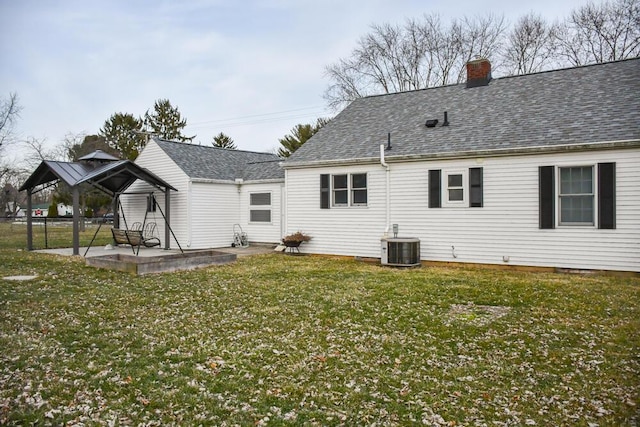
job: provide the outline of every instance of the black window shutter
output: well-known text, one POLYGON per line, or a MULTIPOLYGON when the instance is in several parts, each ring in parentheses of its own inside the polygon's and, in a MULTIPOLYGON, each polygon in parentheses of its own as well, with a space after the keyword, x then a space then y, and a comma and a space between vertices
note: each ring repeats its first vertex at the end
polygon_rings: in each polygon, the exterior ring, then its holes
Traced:
POLYGON ((555 226, 554 222, 555 212, 555 191, 554 166, 541 166, 539 169, 539 228, 544 229, 553 229, 555 226))
POLYGON ((429 170, 428 181, 429 179, 428 185, 429 193, 428 204, 429 208, 441 208, 441 170, 429 170))
POLYGON ((469 207, 483 207, 483 167, 478 167, 476 168, 469 168, 469 173, 470 202, 469 207))
POLYGON ((616 229, 615 213, 616 215, 615 208, 616 203, 615 196, 615 163, 598 163, 598 228, 603 229, 616 229))
POLYGON ((330 174, 320 174, 320 209, 329 209, 330 205, 330 187, 329 189, 330 181, 330 174))

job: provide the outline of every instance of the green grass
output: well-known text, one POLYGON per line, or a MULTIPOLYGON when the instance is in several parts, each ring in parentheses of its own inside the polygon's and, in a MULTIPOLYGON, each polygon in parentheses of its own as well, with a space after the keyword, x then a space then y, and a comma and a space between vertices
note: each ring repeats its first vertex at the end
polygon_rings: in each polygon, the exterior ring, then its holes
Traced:
POLYGON ((23 238, 10 233, 4 224, 0 263, 0 276, 38 274, 38 278, 27 282, 0 281, 0 424, 17 425, 199 425, 595 425, 604 426, 637 425, 640 369, 640 279, 451 268, 390 269, 340 258, 272 254, 240 259, 234 264, 193 271, 140 277, 86 267, 82 259, 17 251, 23 238))
MULTIPOLYGON (((71 220, 64 220, 48 219, 46 229, 43 222, 34 222, 32 228, 33 238, 33 247, 35 250, 48 248, 59 248, 72 247, 73 237, 73 229, 71 220)), ((4 223, 0 222, 0 249, 4 249, 23 250, 27 248, 27 228, 26 221, 20 222, 10 222, 4 223)), ((111 224, 103 224, 100 228, 98 224, 87 223, 84 228, 79 234, 80 246, 88 246, 92 239, 96 236, 93 245, 97 246, 104 245, 111 242, 112 238, 110 230, 111 224), (99 227, 98 235, 95 234, 99 227)))

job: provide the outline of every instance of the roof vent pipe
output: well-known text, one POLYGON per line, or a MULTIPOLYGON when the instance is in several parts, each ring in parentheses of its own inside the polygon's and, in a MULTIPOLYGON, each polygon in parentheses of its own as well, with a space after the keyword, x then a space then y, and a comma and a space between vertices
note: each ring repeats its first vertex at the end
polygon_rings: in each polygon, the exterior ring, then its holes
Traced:
POLYGON ((444 114, 444 121, 442 125, 443 126, 449 126, 448 115, 447 111, 445 111, 444 114))
POLYGON ((389 131, 388 135, 387 148, 385 149, 390 150, 391 150, 392 146, 391 145, 391 135, 389 131))

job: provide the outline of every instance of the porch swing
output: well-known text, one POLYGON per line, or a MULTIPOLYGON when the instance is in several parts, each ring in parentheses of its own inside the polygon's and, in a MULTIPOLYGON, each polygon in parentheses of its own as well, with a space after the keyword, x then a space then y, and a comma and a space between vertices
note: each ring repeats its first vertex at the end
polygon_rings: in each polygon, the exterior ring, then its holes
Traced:
MULTIPOLYGON (((127 224, 127 218, 124 213, 120 199, 118 199, 118 211, 122 213, 122 220, 124 223, 124 228, 118 228, 112 227, 111 232, 114 242, 119 245, 130 245, 134 254, 138 255, 141 246, 148 248, 152 248, 156 246, 160 246, 160 239, 153 234, 156 228, 156 221, 147 223, 147 216, 149 213, 149 201, 147 205, 142 222, 134 222, 130 228, 127 224)), ((155 198, 151 192, 147 197, 151 201, 154 210, 156 206, 155 198)))
MULTIPOLYGON (((120 198, 117 199, 116 214, 121 212, 124 228, 111 227, 111 231, 114 242, 118 245, 129 245, 132 249, 134 255, 138 255, 142 246, 149 248, 160 246, 161 242, 158 235, 155 213, 158 209, 166 224, 167 222, 166 217, 156 200, 153 192, 147 193, 131 192, 133 193, 122 193, 119 195, 132 194, 147 194, 147 208, 142 223, 135 222, 128 226, 124 210, 121 205, 120 198), (151 211, 153 216, 153 221, 147 222, 148 212, 151 211)), ((182 254, 184 252, 171 227, 167 224, 170 232, 179 248, 182 254)), ((99 231, 102 224, 101 223, 84 255, 88 252, 99 231)))

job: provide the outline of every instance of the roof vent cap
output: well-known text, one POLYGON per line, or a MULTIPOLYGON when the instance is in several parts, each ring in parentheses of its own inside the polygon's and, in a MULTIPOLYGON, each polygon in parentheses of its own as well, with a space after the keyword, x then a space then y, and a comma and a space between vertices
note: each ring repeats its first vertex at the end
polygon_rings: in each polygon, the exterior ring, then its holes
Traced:
POLYGON ((438 119, 430 119, 426 121, 425 126, 431 128, 435 127, 438 123, 438 119))

